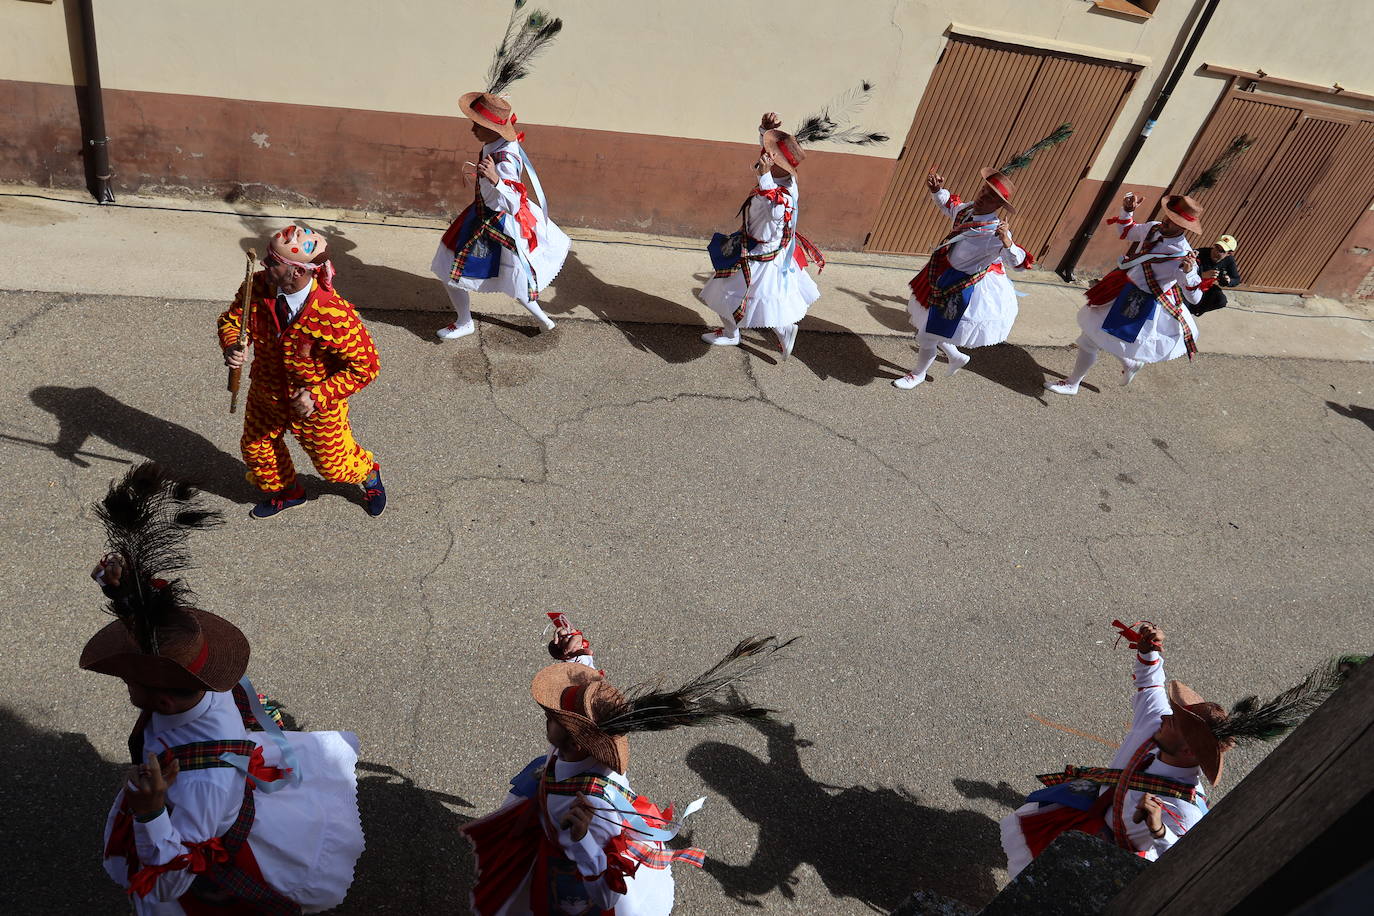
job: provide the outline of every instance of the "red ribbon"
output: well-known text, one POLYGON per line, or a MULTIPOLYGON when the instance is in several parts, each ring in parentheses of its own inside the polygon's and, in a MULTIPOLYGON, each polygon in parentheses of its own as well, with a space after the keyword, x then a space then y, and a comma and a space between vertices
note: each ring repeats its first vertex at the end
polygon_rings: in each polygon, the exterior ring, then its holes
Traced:
POLYGON ((474 100, 472 103, 472 108, 494 123, 504 126, 514 122, 515 119, 513 111, 506 119, 498 118, 492 111, 482 104, 480 100, 474 100))
POLYGON ((127 893, 131 896, 136 893, 141 897, 145 897, 155 888, 157 880, 166 872, 178 870, 187 870, 194 874, 203 874, 214 864, 228 863, 230 857, 220 838, 215 837, 202 842, 185 842, 187 853, 179 855, 163 864, 146 866, 131 876, 127 893))
POLYGON ((248 767, 248 773, 262 782, 273 782, 286 776, 291 772, 291 768, 283 768, 265 765, 262 746, 256 746, 250 757, 248 767))
POLYGON ((529 252, 533 252, 538 246, 536 230, 537 222, 529 206, 527 189, 522 182, 506 180, 506 183, 518 192, 520 197, 519 207, 514 217, 520 228, 521 235, 526 241, 529 252))
POLYGON ((984 180, 1005 200, 1010 201, 1010 195, 1007 186, 1001 180, 994 176, 990 176, 984 180))

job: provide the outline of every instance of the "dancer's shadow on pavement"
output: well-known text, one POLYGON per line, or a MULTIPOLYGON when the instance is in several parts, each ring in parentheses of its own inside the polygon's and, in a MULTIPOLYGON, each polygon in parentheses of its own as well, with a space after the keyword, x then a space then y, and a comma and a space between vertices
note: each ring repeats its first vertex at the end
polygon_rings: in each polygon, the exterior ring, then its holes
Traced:
POLYGON ((786 897, 794 896, 798 869, 804 864, 815 870, 832 896, 855 899, 886 913, 917 889, 929 889, 980 907, 996 894, 994 871, 1005 867, 997 822, 972 810, 948 811, 921 804, 919 797, 902 787, 834 786, 818 782, 804 772, 798 751, 812 743, 797 738, 795 725, 768 721, 751 723, 767 737, 768 760, 761 760, 741 748, 717 742, 704 742, 687 753, 687 764, 744 816, 758 825, 758 838, 751 862, 734 865, 709 856, 704 866, 730 897, 761 907, 760 897, 775 891, 786 897))
MULTIPOLYGON (((402 269, 366 262, 356 254, 357 243, 348 237, 346 230, 333 224, 316 225, 306 219, 296 223, 314 229, 327 237, 329 257, 335 266, 339 293, 353 304, 366 321, 387 324, 407 330, 423 340, 439 343, 434 331, 453 318, 446 294, 437 279, 428 273, 421 275, 402 269)), ((260 257, 264 254, 268 235, 283 225, 283 221, 244 214, 239 219, 252 234, 240 240, 241 250, 255 249, 260 257)), ((427 266, 441 234, 436 231, 431 244, 427 239, 424 250, 413 252, 412 262, 419 266, 427 266)), ((226 304, 233 291, 226 293, 226 304)))
POLYGON ((889 381, 905 374, 906 369, 895 363, 878 356, 862 336, 839 324, 808 314, 800 323, 801 331, 791 357, 806 365, 820 379, 834 379, 851 385, 860 386, 889 381))
POLYGON ((367 844, 355 870, 355 882, 342 906, 330 912, 345 914, 403 913, 410 914, 448 914, 463 911, 474 879, 475 865, 469 844, 458 829, 475 818, 455 812, 454 808, 474 808, 471 803, 460 797, 416 786, 413 780, 389 766, 360 761, 358 788, 359 807, 367 844))
MULTIPOLYGON (((51 450, 54 454, 82 468, 92 467, 91 457, 115 469, 116 473, 131 462, 126 459, 94 453, 84 446, 94 438, 162 465, 178 477, 211 494, 248 506, 261 500, 261 494, 245 480, 243 463, 203 436, 187 428, 124 403, 95 387, 40 386, 29 392, 31 402, 54 416, 59 426, 57 440, 49 443, 9 436, 0 437, 51 450)), ((309 466, 303 455, 297 463, 298 476, 308 482, 307 489, 312 496, 321 492, 336 495, 361 503, 362 493, 356 485, 329 483, 301 471, 301 462, 309 466)), ((244 409, 241 394, 240 413, 244 409)))
MULTIPOLYGON (((30 725, 14 711, 0 706, 0 742, 10 750, 13 764, 0 784, 0 800, 8 827, 0 851, 5 863, 5 880, 0 883, 0 911, 10 916, 45 916, 52 913, 129 913, 126 895, 103 870, 101 839, 105 819, 128 766, 105 760, 84 735, 51 731, 30 725)), ((130 708, 130 725, 136 711, 130 708)))
POLYGON ((1347 406, 1331 401, 1326 401, 1326 406, 1339 415, 1360 421, 1374 431, 1374 409, 1359 406, 1352 404, 1347 406))
POLYGON ((907 309, 907 296, 891 295, 871 290, 867 294, 844 287, 837 287, 836 290, 852 297, 863 303, 872 318, 890 330, 909 333, 913 331, 907 309), (884 303, 894 303, 896 307, 884 303))
POLYGON ((669 363, 686 363, 702 357, 712 348, 699 337, 706 329, 699 314, 685 305, 629 287, 608 284, 591 272, 575 250, 570 251, 559 274, 552 283, 556 296, 542 305, 550 316, 565 315, 578 306, 584 307, 599 320, 613 327, 622 334, 630 345, 643 352, 650 353, 669 363), (628 320, 611 316, 624 313, 628 308, 640 313, 648 311, 661 318, 662 324, 628 320))

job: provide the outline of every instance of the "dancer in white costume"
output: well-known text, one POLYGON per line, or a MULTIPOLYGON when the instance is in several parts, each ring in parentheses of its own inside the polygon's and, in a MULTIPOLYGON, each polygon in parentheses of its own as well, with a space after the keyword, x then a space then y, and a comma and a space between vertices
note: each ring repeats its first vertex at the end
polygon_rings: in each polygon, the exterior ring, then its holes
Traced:
POLYGON ((364 843, 356 796, 356 737, 346 732, 283 732, 244 676, 251 648, 243 633, 225 618, 187 606, 191 595, 176 574, 186 567, 185 532, 221 521, 221 515, 198 506, 195 491, 146 463, 132 470, 94 509, 106 527, 111 550, 93 572, 116 618, 88 641, 79 660, 81 668, 123 679, 131 702, 142 711, 128 741, 134 766, 108 814, 102 846, 106 873, 127 890, 134 911, 142 916, 217 913, 293 914, 319 912, 341 904, 350 886, 364 843))
POLYGON ((560 271, 570 248, 570 238, 547 217, 547 203, 535 172, 520 144, 523 134, 516 131, 516 117, 509 103, 492 93, 465 93, 459 104, 464 114, 472 120, 472 134, 484 143, 475 167, 476 193, 473 203, 453 222, 440 241, 430 268, 443 283, 457 314, 453 322, 436 332, 442 339, 456 339, 475 332, 470 308, 470 291, 505 293, 521 303, 547 332, 556 326, 538 304, 538 297, 560 271), (522 170, 529 176, 530 189, 521 181, 522 170), (530 195, 531 189, 540 201, 536 204, 530 195))
POLYGON ((1011 200, 1016 188, 1000 170, 986 168, 981 171, 984 182, 976 198, 967 204, 944 188, 944 177, 932 171, 927 176, 927 185, 935 204, 952 220, 952 229, 934 250, 928 263, 912 281, 908 310, 920 347, 914 370, 893 381, 895 388, 912 389, 923 383, 938 351, 944 351, 949 364, 948 375, 955 375, 971 358, 958 347, 978 347, 1005 342, 1018 313, 1016 293, 1005 272, 1006 268, 1030 269, 1035 258, 1013 242, 1009 222, 998 215, 1002 209, 1012 213, 1011 200))
POLYGON ((798 169, 806 155, 793 135, 777 129, 781 122, 776 113, 765 113, 760 124, 761 153, 753 168, 758 174, 757 187, 741 207, 742 226, 739 232, 728 237, 719 234, 710 247, 716 275, 702 288, 699 298, 721 317, 722 326, 701 336, 704 341, 715 346, 736 346, 740 341, 739 328, 773 328, 784 358, 790 357, 795 345, 799 322, 819 296, 819 289, 804 269, 812 259, 822 268, 825 260, 818 250, 796 231, 799 204, 798 169))
POLYGON ((1118 358, 1122 364, 1122 385, 1128 385, 1146 363, 1165 361, 1196 352, 1197 325, 1186 304, 1196 304, 1215 281, 1201 278, 1197 272, 1197 262, 1185 231, 1200 231, 1201 206, 1190 197, 1175 195, 1166 198, 1161 220, 1137 224, 1132 217, 1140 199, 1132 193, 1125 196, 1121 215, 1106 222, 1122 226, 1121 238, 1133 243, 1119 266, 1086 292, 1088 303, 1079 310, 1078 320, 1082 333, 1077 341, 1078 353, 1072 375, 1059 382, 1046 382, 1045 387, 1056 394, 1074 395, 1102 349, 1118 358))

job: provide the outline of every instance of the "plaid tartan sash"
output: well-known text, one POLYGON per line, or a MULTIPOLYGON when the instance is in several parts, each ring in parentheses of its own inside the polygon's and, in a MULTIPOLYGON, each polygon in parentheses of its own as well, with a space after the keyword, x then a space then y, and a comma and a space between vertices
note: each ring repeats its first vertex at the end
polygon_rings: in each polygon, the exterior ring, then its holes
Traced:
POLYGON ((1150 290, 1164 310, 1179 323, 1183 334, 1187 356, 1191 360, 1197 350, 1190 327, 1184 318, 1181 297, 1176 284, 1168 290, 1163 290, 1154 273, 1152 264, 1147 262, 1141 267, 1150 290))
POLYGON ((455 252, 455 257, 450 276, 454 280, 461 279, 466 262, 474 247, 482 240, 500 246, 510 252, 517 261, 523 261, 526 270, 527 291, 530 303, 537 301, 539 292, 533 266, 521 254, 514 239, 501 228, 503 212, 492 209, 486 205, 479 193, 473 205, 478 208, 478 220, 477 225, 471 236, 455 252))
MULTIPOLYGON (((161 865, 145 866, 134 872, 135 860, 130 860, 129 895, 149 893, 163 872, 187 869, 197 874, 196 882, 205 881, 237 899, 249 904, 266 916, 300 916, 301 906, 245 871, 236 861, 250 834, 255 819, 254 782, 246 777, 243 798, 235 820, 222 836, 199 842, 186 842, 187 852, 161 865)), ((233 766, 218 758, 225 753, 251 757, 257 746, 251 741, 238 740, 194 742, 168 749, 163 753, 164 765, 175 757, 183 771, 233 766)))
MULTIPOLYGON (((657 842, 646 842, 630 838, 629 830, 624 830, 608 844, 608 871, 615 858, 622 859, 618 867, 623 876, 632 876, 639 864, 657 870, 665 869, 677 861, 703 868, 705 856, 704 850, 699 848, 669 849, 657 842)), ((605 777, 590 773, 584 773, 562 781, 553 780, 553 758, 551 758, 540 787, 540 804, 541 820, 547 821, 547 795, 573 796, 581 794, 605 799, 611 782, 605 777)), ((625 786, 614 784, 615 791, 624 797, 637 810, 642 797, 625 786)), ((550 839, 556 841, 554 834, 550 832, 550 839)))
POLYGON ((1111 826, 1115 840, 1120 847, 1132 852, 1136 851, 1127 833, 1124 812, 1125 801, 1130 788, 1131 779, 1136 776, 1154 761, 1157 744, 1152 737, 1140 745, 1119 775, 1115 789, 1112 810, 1111 826))
MULTIPOLYGON (((1196 786, 1183 783, 1159 775, 1137 772, 1127 778, 1127 789, 1169 796, 1195 803, 1197 794, 1196 786)), ((1061 773, 1044 774, 1035 778, 1045 786, 1053 786, 1077 780, 1086 780, 1103 785, 1116 785, 1120 783, 1123 770, 1099 767, 1079 767, 1070 765, 1061 773)))
MULTIPOLYGON (((744 319, 749 299, 749 289, 753 284, 751 264, 770 262, 789 249, 794 237, 792 222, 793 208, 789 205, 790 193, 781 187, 765 191, 757 190, 751 194, 741 209, 741 253, 738 261, 730 267, 714 271, 714 278, 727 278, 738 272, 742 273, 747 291, 732 315, 737 324, 744 319), (747 220, 748 206, 754 196, 761 196, 784 206, 783 231, 778 247, 769 251, 756 254, 747 254, 745 249, 757 241, 749 235, 747 220)), ((823 267, 824 258, 811 242, 798 236, 805 245, 804 250, 823 267)))

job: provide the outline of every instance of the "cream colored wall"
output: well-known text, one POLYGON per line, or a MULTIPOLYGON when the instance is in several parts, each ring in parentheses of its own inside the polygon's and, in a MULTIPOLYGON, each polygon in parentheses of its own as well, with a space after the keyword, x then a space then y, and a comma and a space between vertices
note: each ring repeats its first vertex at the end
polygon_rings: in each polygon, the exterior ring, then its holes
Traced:
MULTIPOLYGON (((565 20, 564 32, 511 94, 521 118, 532 123, 721 140, 750 140, 759 111, 777 109, 789 125, 865 77, 880 87, 861 122, 892 135, 895 141, 864 153, 896 157, 952 21, 1013 34, 1029 45, 1049 41, 1150 59, 1091 176, 1106 177, 1114 151, 1125 146, 1196 0, 1161 0, 1156 16, 1145 22, 1095 12, 1089 0, 856 0, 797 3, 787 8, 728 0, 669 3, 658 0, 548 0, 540 4, 565 20)), ((96 6, 103 83, 112 88, 440 115, 454 114, 458 94, 479 87, 510 8, 498 0, 329 0, 312 26, 297 24, 277 0, 102 0, 96 6)), ((1374 4, 1313 0, 1304 4, 1301 21, 1289 20, 1286 0, 1224 0, 1193 63, 1207 61, 1321 83, 1337 80, 1354 89, 1374 90, 1374 57, 1362 45, 1374 31, 1374 4)), ((0 78, 62 83, 72 81, 62 5, 0 0, 0 78)), ((1130 177, 1138 183, 1166 184, 1223 86, 1218 79, 1186 76, 1130 177)))

